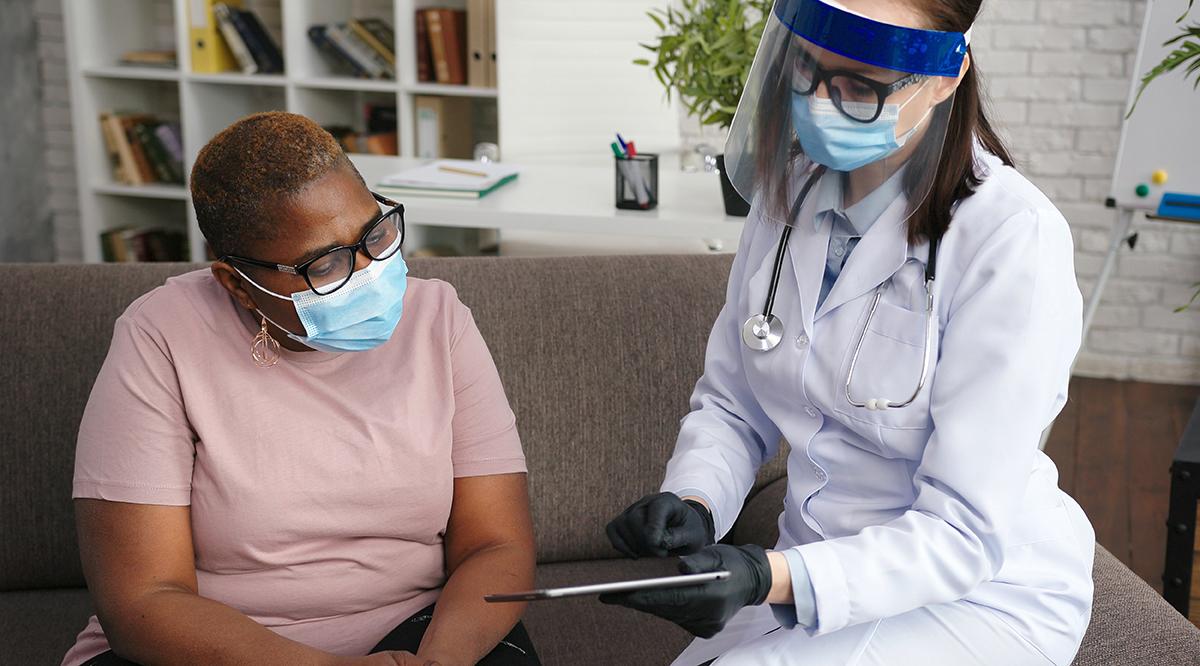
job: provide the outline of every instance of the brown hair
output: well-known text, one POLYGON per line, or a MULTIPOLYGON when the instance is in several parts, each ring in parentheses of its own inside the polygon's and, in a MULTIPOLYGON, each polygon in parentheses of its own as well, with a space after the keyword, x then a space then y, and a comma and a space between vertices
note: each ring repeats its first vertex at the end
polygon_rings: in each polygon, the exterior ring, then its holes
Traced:
POLYGON ((216 257, 244 253, 247 243, 274 237, 278 230, 278 220, 270 213, 280 200, 303 190, 309 185, 335 169, 346 168, 362 179, 335 139, 315 122, 301 115, 282 112, 264 112, 242 118, 217 134, 200 152, 192 169, 190 187, 200 229, 216 257))
MULTIPOLYGON (((986 115, 978 65, 972 54, 970 66, 957 87, 955 95, 938 105, 930 116, 929 128, 910 159, 916 164, 938 164, 937 170, 908 169, 903 184, 907 192, 929 192, 908 220, 908 237, 912 244, 935 235, 939 237, 948 229, 954 204, 971 196, 983 179, 974 158, 975 141, 1010 167, 1014 161, 986 115)), ((787 101, 791 93, 789 78, 783 75, 789 64, 778 59, 768 74, 769 87, 763 91, 767 112, 758 139, 756 168, 763 177, 762 204, 768 217, 786 220, 789 214, 788 188, 796 160, 780 159, 780 151, 789 151, 794 156, 800 153, 798 142, 790 144, 776 140, 791 126, 787 101), (782 178, 778 173, 768 174, 782 163, 789 164, 782 178)), ((929 28, 943 31, 964 32, 971 28, 981 8, 982 0, 909 0, 930 22, 929 28)))

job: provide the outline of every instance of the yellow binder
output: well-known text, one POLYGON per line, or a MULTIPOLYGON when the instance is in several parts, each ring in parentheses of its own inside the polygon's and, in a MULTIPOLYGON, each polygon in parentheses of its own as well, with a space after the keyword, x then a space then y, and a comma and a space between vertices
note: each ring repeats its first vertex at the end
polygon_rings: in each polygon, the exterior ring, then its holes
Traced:
POLYGON ((241 0, 189 0, 189 32, 192 73, 212 73, 230 71, 240 71, 238 63, 226 42, 220 35, 220 28, 213 10, 213 5, 221 3, 234 7, 241 7, 241 0))

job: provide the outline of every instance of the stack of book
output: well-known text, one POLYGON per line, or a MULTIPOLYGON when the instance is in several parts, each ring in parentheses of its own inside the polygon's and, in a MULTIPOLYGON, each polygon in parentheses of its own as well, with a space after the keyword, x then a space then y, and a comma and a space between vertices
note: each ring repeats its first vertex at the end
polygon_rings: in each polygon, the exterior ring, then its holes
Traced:
POLYGON ((281 73, 285 70, 282 52, 274 39, 254 12, 238 8, 231 3, 215 3, 212 7, 219 29, 219 34, 232 53, 243 74, 254 74, 281 73))
POLYGON ((394 156, 398 154, 398 141, 396 107, 392 105, 366 104, 365 109, 365 131, 360 132, 348 126, 338 125, 323 127, 338 140, 345 152, 394 156))
POLYGON ((104 232, 100 235, 103 260, 109 262, 162 261, 187 261, 186 237, 185 233, 157 228, 135 228, 124 227, 104 232))
POLYGON ((184 184, 182 137, 178 122, 162 120, 148 114, 104 112, 100 114, 100 124, 103 138, 113 170, 114 178, 117 182, 130 185, 142 185, 150 183, 184 184))
POLYGON ((484 87, 496 87, 495 62, 494 15, 494 0, 468 0, 467 11, 441 8, 417 9, 415 20, 418 75, 418 81, 484 87))
POLYGON ((343 23, 311 26, 308 31, 309 38, 332 62, 345 71, 361 78, 380 79, 395 79, 394 33, 390 24, 380 18, 362 18, 343 23))
POLYGON ((126 66, 139 66, 172 69, 178 67, 175 50, 134 50, 122 53, 119 63, 126 66))

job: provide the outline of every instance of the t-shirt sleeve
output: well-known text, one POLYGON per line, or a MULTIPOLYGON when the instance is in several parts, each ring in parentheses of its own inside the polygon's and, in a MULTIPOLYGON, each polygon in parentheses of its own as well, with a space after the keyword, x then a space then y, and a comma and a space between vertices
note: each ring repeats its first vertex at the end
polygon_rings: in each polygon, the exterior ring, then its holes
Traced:
POLYGON ((190 502, 195 439, 186 417, 175 369, 161 342, 140 326, 127 313, 117 320, 110 349, 91 392, 81 423, 77 443, 72 496, 130 503, 187 506, 190 502))
POLYGON ((455 409, 452 421, 453 437, 452 461, 455 478, 527 472, 526 464, 517 430, 515 416, 509 405, 494 362, 470 312, 463 304, 455 302, 456 334, 452 341, 451 358, 455 409))

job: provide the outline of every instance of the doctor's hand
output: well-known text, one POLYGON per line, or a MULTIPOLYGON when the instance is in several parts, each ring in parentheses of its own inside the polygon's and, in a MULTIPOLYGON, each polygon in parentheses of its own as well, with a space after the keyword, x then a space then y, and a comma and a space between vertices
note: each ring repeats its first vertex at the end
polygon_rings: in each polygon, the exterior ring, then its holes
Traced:
POLYGON ((627 556, 635 559, 641 556, 667 557, 695 553, 705 546, 715 542, 715 530, 712 515, 702 504, 691 500, 685 501, 670 492, 646 496, 636 502, 608 524, 606 532, 614 548, 627 556))
POLYGON ((730 571, 730 578, 694 586, 600 595, 601 603, 619 605, 652 614, 675 623, 699 638, 709 638, 718 633, 737 612, 747 605, 758 605, 766 601, 772 585, 772 574, 766 550, 756 545, 735 546, 722 544, 709 546, 694 555, 681 558, 679 569, 682 574, 730 571))

